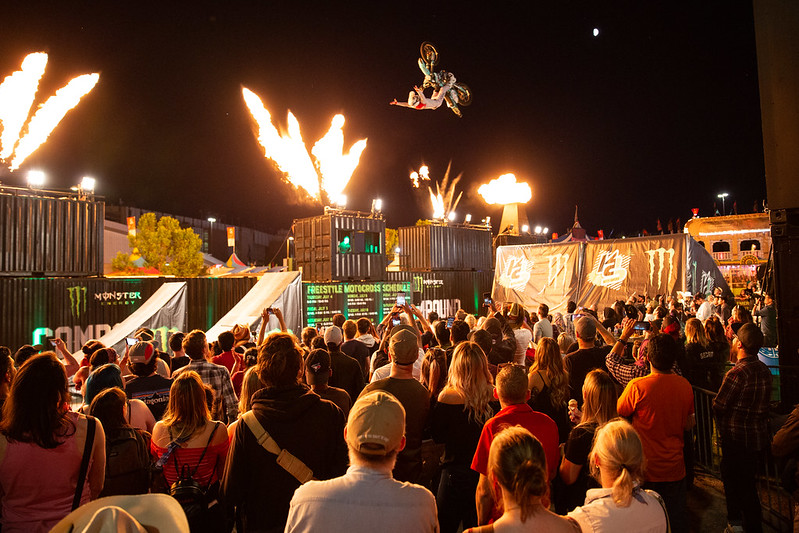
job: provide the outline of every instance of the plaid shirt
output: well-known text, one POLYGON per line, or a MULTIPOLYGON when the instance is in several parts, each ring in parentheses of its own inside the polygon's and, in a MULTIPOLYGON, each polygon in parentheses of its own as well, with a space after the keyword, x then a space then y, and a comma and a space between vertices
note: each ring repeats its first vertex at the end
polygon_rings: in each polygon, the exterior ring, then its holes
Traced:
POLYGON ((750 450, 758 451, 766 448, 768 443, 768 413, 771 391, 772 378, 768 368, 753 355, 737 361, 735 365, 726 375, 713 404, 720 435, 743 445, 750 450))
POLYGON ((238 413, 238 400, 232 385, 230 375, 226 367, 203 360, 192 360, 189 364, 177 370, 172 376, 174 378, 184 371, 192 370, 198 373, 202 381, 214 390, 214 398, 211 413, 212 419, 229 424, 236 420, 238 413))
MULTIPOLYGON (((639 364, 634 362, 630 363, 626 363, 623 355, 615 354, 612 348, 606 357, 606 367, 613 378, 617 380, 622 387, 626 387, 627 383, 633 379, 646 376, 650 374, 650 366, 647 360, 639 364)), ((671 370, 674 374, 682 376, 683 375, 676 361, 671 370)))

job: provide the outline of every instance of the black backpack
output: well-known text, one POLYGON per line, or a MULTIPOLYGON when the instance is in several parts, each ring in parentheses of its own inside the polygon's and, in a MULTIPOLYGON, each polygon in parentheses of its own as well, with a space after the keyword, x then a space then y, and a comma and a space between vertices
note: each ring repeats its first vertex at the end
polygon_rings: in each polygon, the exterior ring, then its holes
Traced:
POLYGON ((204 487, 198 482, 194 478, 219 425, 217 423, 211 433, 200 457, 193 469, 186 463, 179 467, 176 455, 172 457, 175 470, 179 478, 169 487, 169 494, 179 502, 186 515, 191 531, 214 531, 210 527, 220 519, 221 506, 216 501, 215 490, 210 490, 210 485, 204 487))
POLYGON ((100 496, 146 494, 150 488, 150 458, 148 441, 149 434, 130 427, 110 431, 106 443, 106 472, 104 486, 100 496))

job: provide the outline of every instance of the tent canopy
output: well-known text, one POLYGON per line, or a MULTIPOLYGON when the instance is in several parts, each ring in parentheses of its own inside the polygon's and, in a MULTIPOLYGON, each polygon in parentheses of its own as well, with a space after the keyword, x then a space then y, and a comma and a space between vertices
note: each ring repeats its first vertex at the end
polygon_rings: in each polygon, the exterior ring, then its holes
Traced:
MULTIPOLYGON (((286 272, 265 273, 261 278, 239 302, 206 333, 208 341, 212 342, 217 339, 220 333, 231 330, 237 324, 247 325, 253 332, 260 324, 262 310, 267 307, 277 307, 281 309, 288 329, 296 333, 302 329, 302 292, 300 272, 296 271, 286 272)), ((268 327, 268 332, 279 328, 276 317, 270 316, 268 327)))

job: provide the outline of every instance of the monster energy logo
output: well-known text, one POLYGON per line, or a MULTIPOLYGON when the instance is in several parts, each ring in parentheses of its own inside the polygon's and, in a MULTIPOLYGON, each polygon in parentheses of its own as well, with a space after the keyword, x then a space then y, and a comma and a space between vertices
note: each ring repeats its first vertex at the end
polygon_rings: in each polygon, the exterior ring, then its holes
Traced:
POLYGON ((74 286, 72 287, 67 287, 70 301, 70 309, 72 316, 80 317, 82 312, 86 312, 87 300, 87 287, 74 286))
POLYGON ((413 276, 413 291, 416 292, 421 292, 423 286, 424 280, 422 276, 413 276))

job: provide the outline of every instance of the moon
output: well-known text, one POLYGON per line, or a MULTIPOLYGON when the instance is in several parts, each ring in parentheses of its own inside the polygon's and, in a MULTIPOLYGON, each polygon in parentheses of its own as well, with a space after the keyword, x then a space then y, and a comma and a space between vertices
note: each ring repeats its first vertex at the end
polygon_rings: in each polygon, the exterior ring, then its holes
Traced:
POLYGON ((593 32, 593 36, 596 37, 599 35, 600 31, 598 28, 594 28, 592 34, 593 32))

